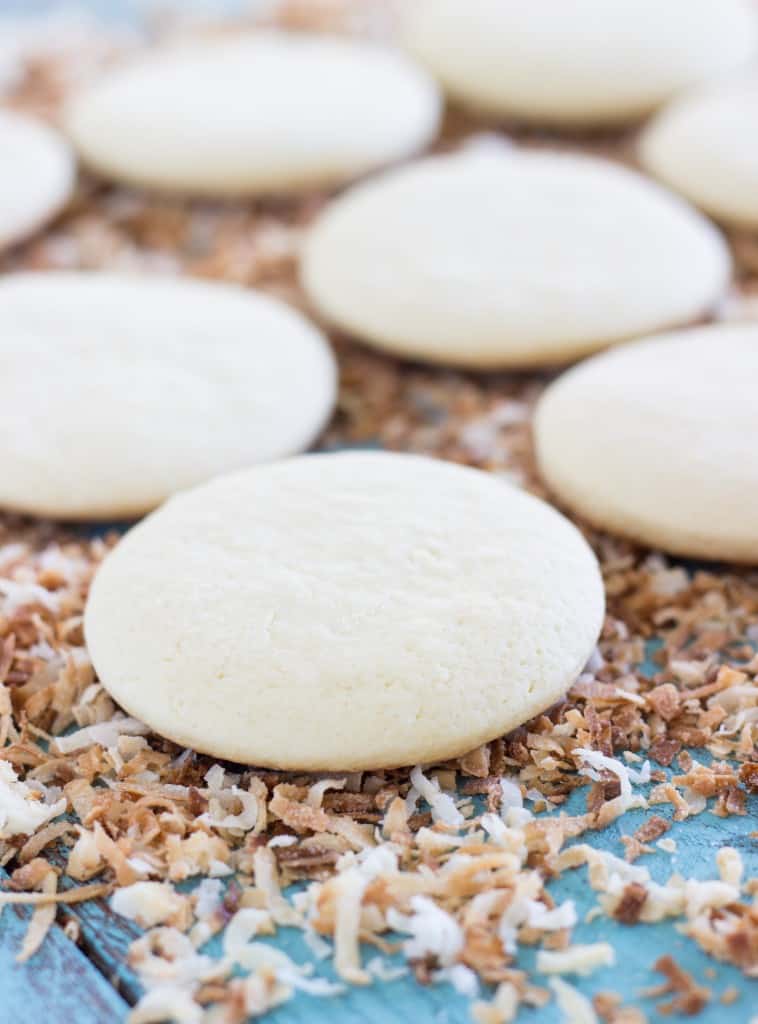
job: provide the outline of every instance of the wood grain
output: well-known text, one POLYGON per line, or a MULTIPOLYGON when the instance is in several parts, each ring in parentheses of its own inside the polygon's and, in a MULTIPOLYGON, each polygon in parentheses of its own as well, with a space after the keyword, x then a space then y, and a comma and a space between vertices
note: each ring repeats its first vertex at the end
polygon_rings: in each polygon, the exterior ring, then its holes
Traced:
MULTIPOLYGON (((20 964, 15 959, 21 945, 32 911, 31 907, 7 906, 0 916, 0 1024, 114 1024, 124 1019, 128 1006, 88 957, 65 935, 61 927, 54 925, 40 949, 30 961, 20 964)), ((7 881, 7 874, 0 871, 0 880, 7 881)))

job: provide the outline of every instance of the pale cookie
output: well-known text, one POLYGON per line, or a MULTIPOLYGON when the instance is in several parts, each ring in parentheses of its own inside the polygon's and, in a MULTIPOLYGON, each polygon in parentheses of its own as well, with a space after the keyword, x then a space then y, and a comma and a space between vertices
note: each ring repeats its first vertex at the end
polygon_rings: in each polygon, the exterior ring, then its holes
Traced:
POLYGON ((0 507, 60 518, 104 519, 138 515, 154 507, 174 491, 195 485, 216 474, 303 450, 320 430, 334 405, 336 372, 333 356, 323 336, 299 314, 272 298, 228 285, 99 273, 41 273, 5 277, 0 283, 0 379, 4 385, 0 412, 0 507))
POLYGON ((228 760, 295 770, 356 770, 435 761, 459 755, 519 725, 560 698, 576 678, 594 648, 603 617, 603 590, 596 559, 577 529, 547 504, 484 472, 418 456, 356 452, 296 458, 221 478, 176 497, 125 536, 98 571, 86 610, 86 641, 100 679, 118 703, 159 732, 182 745, 228 760))
POLYGON ((41 227, 60 211, 71 196, 75 181, 75 166, 73 156, 66 142, 41 121, 6 110, 0 110, 0 250, 21 241, 41 227))
POLYGON ((64 121, 85 162, 108 178, 140 185, 207 195, 279 193, 337 184, 423 148, 435 136, 440 116, 440 98, 434 82, 401 53, 368 44, 321 36, 263 32, 173 47, 113 71, 88 87, 69 102, 64 121))
POLYGON ((645 339, 598 356, 569 371, 547 389, 537 408, 535 431, 539 464, 546 481, 563 502, 595 525, 678 555, 758 563, 758 404, 754 395, 758 374, 758 325, 716 325, 645 339))
POLYGON ((707 312, 723 293, 730 275, 730 258, 724 240, 710 223, 677 197, 639 175, 608 161, 559 153, 473 147, 452 156, 433 157, 373 178, 333 201, 317 219, 304 244, 301 279, 314 306, 328 321, 374 345, 404 357, 471 368, 528 367, 567 361, 617 341, 694 320, 707 312))
POLYGON ((753 228, 758 227, 758 71, 685 95, 669 104, 644 131, 640 143, 640 159, 648 171, 720 221, 753 228))
POLYGON ((646 115, 677 92, 744 63, 757 48, 756 13, 745 0, 510 0, 417 0, 404 6, 406 43, 410 51, 429 68, 452 98, 477 111, 539 123, 586 126, 627 122, 646 115))

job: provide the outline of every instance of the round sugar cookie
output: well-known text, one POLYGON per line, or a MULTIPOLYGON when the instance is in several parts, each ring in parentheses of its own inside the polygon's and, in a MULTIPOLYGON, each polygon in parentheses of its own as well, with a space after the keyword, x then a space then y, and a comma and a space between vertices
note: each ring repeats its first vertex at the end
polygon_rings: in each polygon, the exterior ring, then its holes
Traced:
POLYGON ((0 507, 59 518, 102 519, 136 516, 156 506, 173 492, 199 483, 216 474, 303 450, 320 430, 334 405, 336 372, 332 353, 320 332, 297 313, 276 300, 234 286, 101 273, 50 273, 11 275, 0 280, 0 379, 4 383, 0 410, 0 507))
POLYGON ((535 429, 537 455, 544 478, 562 501, 595 525, 678 555, 758 563, 758 404, 755 399, 755 383, 758 378, 758 325, 716 325, 647 338, 596 356, 567 372, 548 388, 537 407, 535 429))
POLYGON ((730 79, 678 98, 661 111, 642 134, 639 150, 641 161, 649 172, 717 219, 732 224, 758 228, 758 71, 748 76, 730 79))
POLYGON ((515 727, 559 699, 581 671, 596 642, 603 618, 603 589, 595 557, 577 529, 546 503, 482 471, 418 456, 370 452, 304 456, 232 474, 175 497, 127 534, 99 569, 86 607, 85 629, 88 646, 101 681, 123 707, 175 742, 228 760, 295 770, 356 770, 429 762, 459 755, 515 727))
POLYGON ((0 250, 22 240, 36 231, 62 209, 73 191, 75 180, 75 168, 73 156, 66 142, 43 123, 27 116, 0 109, 0 250))
POLYGON ((261 32, 173 47, 113 71, 75 96, 68 105, 64 124, 85 162, 100 173, 119 181, 167 190, 212 195, 274 194, 334 185, 422 149, 436 134, 442 107, 437 88, 430 77, 401 53, 373 45, 324 36, 261 32))
POLYGON ((707 220, 675 196, 637 174, 608 161, 559 153, 471 147, 451 156, 433 157, 383 174, 354 187, 326 207, 306 237, 301 265, 302 281, 315 309, 333 324, 380 348, 419 360, 475 368, 530 367, 570 360, 616 341, 693 320, 704 314, 722 294, 730 275, 730 258, 724 240, 707 220))
POLYGON ((756 15, 747 0, 536 0, 465 0, 422 0, 406 5, 404 34, 408 48, 437 78, 451 97, 478 112, 555 125, 591 126, 626 122, 646 115, 678 91, 744 63, 755 51, 757 42, 756 15))

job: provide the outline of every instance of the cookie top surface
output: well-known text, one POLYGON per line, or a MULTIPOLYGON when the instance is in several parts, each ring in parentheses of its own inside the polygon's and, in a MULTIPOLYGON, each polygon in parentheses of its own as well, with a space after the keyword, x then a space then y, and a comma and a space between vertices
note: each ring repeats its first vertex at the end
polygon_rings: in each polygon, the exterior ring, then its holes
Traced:
POLYGON ((733 77, 675 99, 657 115, 643 133, 639 148, 641 160, 648 171, 717 219, 732 224, 758 228, 758 71, 750 74, 733 77))
POLYGON ((400 52, 332 37, 259 31, 236 37, 171 47, 113 71, 70 99, 64 125, 86 163, 104 175, 118 180, 167 190, 212 195, 276 194, 336 184, 419 150, 436 134, 442 102, 432 79, 400 52))
POLYGON ((677 92, 744 63, 755 52, 758 39, 755 12, 746 0, 633 0, 541 0, 536 4, 517 0, 467 0, 464 13, 458 0, 422 0, 405 6, 404 34, 409 50, 428 67, 454 99, 478 111, 540 123, 560 125, 599 125, 626 122, 646 115, 677 92))
POLYGON ((603 617, 603 589, 595 557, 576 528, 547 504, 484 472, 418 456, 370 452, 304 456, 233 474, 177 496, 127 534, 98 570, 86 611, 85 636, 101 681, 123 707, 177 742, 225 759, 289 769, 346 770, 427 762, 461 754, 527 720, 559 698, 578 675, 594 647, 603 617))
POLYGON ((363 340, 400 355, 438 363, 474 367, 528 367, 570 360, 616 341, 687 322, 703 314, 724 291, 730 272, 730 257, 722 237, 712 225, 679 198, 632 171, 605 160, 558 153, 511 149, 494 144, 469 147, 451 156, 429 158, 358 184, 326 207, 306 236, 301 269, 303 284, 315 307, 326 319, 363 340))
POLYGON ((597 525, 675 554, 758 563, 758 463, 755 452, 758 423, 755 382, 758 377, 758 325, 716 325, 645 339, 596 356, 563 375, 547 389, 537 408, 535 432, 540 469, 559 499, 597 525))
POLYGON ((42 226, 64 206, 72 194, 75 182, 75 168, 73 155, 65 141, 54 131, 42 122, 10 111, 0 110, 0 232, 0 250, 22 240, 42 226))
POLYGON ((329 416, 335 399, 336 373, 332 352, 322 335, 299 314, 275 300, 242 288, 184 280, 99 273, 51 273, 9 275, 0 282, 0 374, 5 392, 0 408, 0 506, 59 518, 104 519, 137 515, 154 507, 174 491, 197 484, 218 473, 300 451, 309 444, 329 416))

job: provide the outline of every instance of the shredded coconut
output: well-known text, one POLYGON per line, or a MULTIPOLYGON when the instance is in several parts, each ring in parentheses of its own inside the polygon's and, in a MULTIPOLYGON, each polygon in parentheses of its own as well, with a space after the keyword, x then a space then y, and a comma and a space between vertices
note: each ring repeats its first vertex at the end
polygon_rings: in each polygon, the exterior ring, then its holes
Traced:
POLYGON ((574 945, 558 951, 544 950, 538 951, 536 965, 539 972, 545 974, 560 974, 571 973, 583 976, 587 976, 600 967, 611 966, 615 965, 615 954, 612 946, 605 942, 586 945, 574 945))
POLYGON ((67 802, 65 798, 46 801, 53 794, 38 785, 34 789, 25 782, 19 780, 17 773, 8 761, 0 760, 0 839, 7 839, 17 835, 30 835, 43 825, 66 811, 67 802), (41 794, 45 799, 34 799, 41 794))
POLYGON ((456 806, 454 800, 448 794, 442 793, 436 780, 428 779, 423 773, 420 767, 415 767, 411 772, 411 782, 420 795, 428 804, 431 809, 433 820, 452 827, 459 827, 463 825, 465 819, 456 806))
POLYGON ((555 995, 557 1003, 563 1015, 564 1024, 598 1024, 598 1019, 589 1000, 575 988, 559 977, 550 977, 549 984, 555 995))
POLYGON ((135 921, 143 928, 150 928, 160 924, 168 924, 186 927, 189 922, 189 898, 176 892, 168 883, 141 881, 116 890, 111 897, 111 907, 116 913, 135 921))

